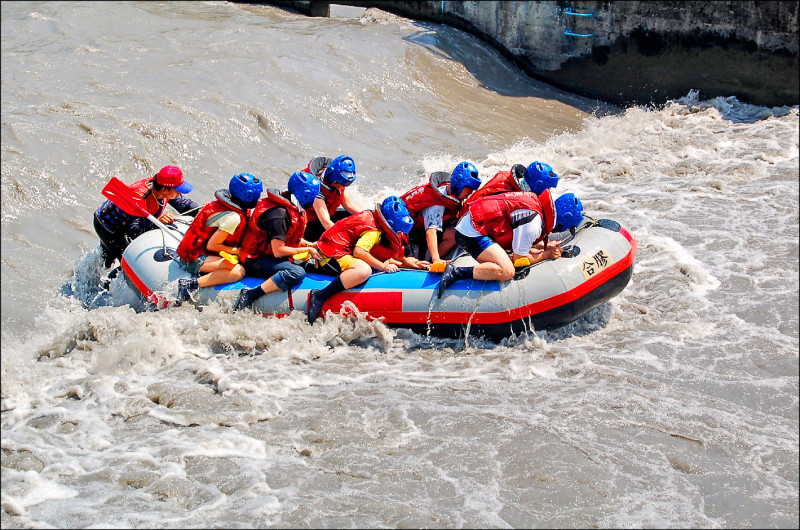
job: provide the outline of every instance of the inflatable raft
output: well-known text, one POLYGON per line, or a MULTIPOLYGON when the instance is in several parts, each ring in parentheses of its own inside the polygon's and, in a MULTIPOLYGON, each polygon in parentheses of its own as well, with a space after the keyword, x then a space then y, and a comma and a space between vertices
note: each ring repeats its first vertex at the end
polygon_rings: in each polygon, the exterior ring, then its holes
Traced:
MULTIPOLYGON (((394 273, 375 272, 364 285, 338 293, 324 304, 321 315, 327 312, 365 312, 370 319, 381 319, 387 326, 408 328, 420 333, 438 336, 481 336, 495 340, 532 329, 550 329, 570 323, 588 311, 607 301, 623 290, 631 279, 637 247, 634 237, 616 221, 605 219, 596 220, 587 218, 579 227, 574 236, 567 232, 551 235, 550 240, 562 240, 563 255, 559 260, 547 260, 518 270, 514 279, 505 282, 472 280, 458 281, 446 290, 441 299, 436 296, 441 275, 421 270, 404 270, 394 273)), ((190 275, 177 264, 176 241, 159 230, 152 230, 141 235, 128 246, 122 258, 122 268, 128 281, 142 297, 160 309, 172 305, 177 287, 177 280, 190 275)), ((310 271, 303 281, 289 292, 271 292, 256 300, 251 308, 266 315, 285 316, 293 310, 306 312, 309 291, 326 286, 334 277, 310 271)), ((194 303, 201 305, 214 301, 224 291, 236 290, 223 297, 229 305, 234 304, 240 289, 258 286, 264 278, 245 277, 242 281, 200 289, 194 303)), ((467 253, 452 258, 457 267, 477 264, 467 253)), ((183 233, 188 223, 176 222, 170 229, 183 233)))

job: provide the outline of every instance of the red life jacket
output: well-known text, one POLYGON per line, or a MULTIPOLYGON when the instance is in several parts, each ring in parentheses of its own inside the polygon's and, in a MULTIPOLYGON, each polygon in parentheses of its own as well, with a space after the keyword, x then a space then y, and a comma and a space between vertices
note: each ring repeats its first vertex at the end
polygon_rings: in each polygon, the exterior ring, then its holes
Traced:
POLYGON ((555 211, 554 200, 551 193, 551 188, 547 188, 540 194, 538 196, 542 208, 543 222, 543 233, 544 231, 543 239, 545 239, 552 231, 554 227, 556 214, 555 211))
POLYGON ((130 185, 130 188, 138 195, 144 198, 148 212, 157 218, 162 214, 166 206, 167 202, 166 200, 159 202, 152 193, 152 184, 156 177, 150 177, 137 181, 130 185))
POLYGON ((511 170, 499 172, 483 186, 471 194, 468 198, 464 200, 463 207, 460 213, 460 217, 466 214, 470 205, 479 199, 484 197, 501 193, 514 192, 522 191, 517 181, 514 177, 511 170))
MULTIPOLYGON (((333 188, 322 181, 322 177, 320 174, 318 177, 320 181, 320 191, 324 197, 329 216, 332 217, 342 202, 342 196, 344 192, 343 188, 339 189, 333 188)), ((313 204, 305 210, 307 218, 307 222, 311 222, 318 219, 318 215, 314 209, 313 204)), ((310 162, 303 171, 311 173, 310 166, 310 162)))
POLYGON ((391 258, 398 259, 403 255, 398 253, 396 249, 386 245, 383 241, 383 237, 379 242, 370 249, 370 254, 380 261, 385 262, 386 260, 391 258))
POLYGON ((443 172, 434 172, 429 177, 429 182, 415 187, 399 197, 405 202, 405 203, 414 221, 414 228, 424 229, 424 217, 421 212, 426 208, 432 206, 443 206, 445 211, 442 223, 446 225, 455 219, 461 207, 461 202, 454 197, 443 193, 439 190, 439 187, 449 182, 450 174, 443 172))
POLYGON ((242 239, 239 257, 242 262, 255 258, 261 255, 273 255, 271 243, 267 238, 267 233, 258 226, 258 220, 264 212, 276 207, 284 207, 289 214, 289 225, 286 237, 286 245, 294 247, 298 246, 306 226, 306 214, 287 199, 267 189, 267 197, 260 199, 248 218, 246 230, 242 239))
POLYGON ((469 210, 473 226, 479 232, 489 237, 506 250, 512 250, 513 230, 511 214, 517 210, 524 209, 533 210, 543 218, 543 225, 542 232, 533 244, 535 244, 545 239, 553 227, 552 215, 545 214, 545 210, 552 211, 552 205, 548 208, 543 208, 538 196, 534 193, 521 191, 491 195, 480 199, 471 205, 469 210))
POLYGON ((217 198, 202 207, 188 229, 177 249, 179 257, 187 262, 191 262, 202 254, 207 254, 206 245, 218 228, 206 224, 207 220, 215 213, 229 211, 235 211, 240 217, 240 222, 233 234, 228 235, 223 244, 230 246, 240 246, 247 223, 247 213, 228 204, 217 198))
POLYGON ((339 258, 352 254, 356 244, 362 233, 368 230, 376 230, 382 232, 382 239, 390 250, 392 256, 402 255, 404 248, 402 240, 398 235, 388 224, 380 211, 380 205, 376 204, 375 210, 366 210, 338 221, 321 235, 317 244, 320 251, 326 256, 332 258, 339 258))

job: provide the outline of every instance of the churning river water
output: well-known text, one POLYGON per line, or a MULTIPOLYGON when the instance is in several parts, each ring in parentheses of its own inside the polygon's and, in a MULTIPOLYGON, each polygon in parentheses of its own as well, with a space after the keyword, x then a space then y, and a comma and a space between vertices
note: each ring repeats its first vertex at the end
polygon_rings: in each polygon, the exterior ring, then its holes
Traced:
POLYGON ((396 17, 375 9, 315 19, 267 6, 217 2, 2 2, 2 528, 179 527, 626 527, 797 528, 798 504, 798 107, 756 108, 730 97, 701 101, 695 91, 660 108, 615 108, 557 90, 531 79, 480 40, 453 28, 396 17), (352 155, 359 169, 353 197, 363 208, 417 185, 432 171, 449 170, 462 159, 474 162, 485 179, 515 163, 549 162, 562 178, 556 191, 577 193, 590 216, 615 219, 630 229, 640 245, 631 282, 622 293, 569 326, 490 343, 474 337, 458 340, 429 338, 357 317, 332 316, 311 328, 300 312, 279 320, 218 305, 138 312, 124 281, 113 281, 110 294, 98 291, 99 263, 91 216, 111 175, 131 183, 170 163, 182 167, 197 202, 206 202, 237 172, 251 172, 277 188, 314 156, 352 155))

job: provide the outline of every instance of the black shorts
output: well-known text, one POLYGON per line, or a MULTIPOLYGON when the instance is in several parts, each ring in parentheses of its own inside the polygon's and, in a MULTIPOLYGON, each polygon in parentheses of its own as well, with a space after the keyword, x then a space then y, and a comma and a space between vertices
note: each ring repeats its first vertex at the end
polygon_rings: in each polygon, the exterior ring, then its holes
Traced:
POLYGON ((455 240, 459 247, 464 248, 473 258, 477 260, 479 255, 495 242, 489 237, 484 235, 480 237, 472 237, 466 236, 457 230, 455 231, 455 240))

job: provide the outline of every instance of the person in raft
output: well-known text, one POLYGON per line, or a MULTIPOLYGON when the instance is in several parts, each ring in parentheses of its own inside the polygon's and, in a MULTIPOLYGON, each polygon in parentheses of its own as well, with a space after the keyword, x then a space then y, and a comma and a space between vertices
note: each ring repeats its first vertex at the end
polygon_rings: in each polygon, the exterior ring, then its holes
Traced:
MULTIPOLYGON (((174 216, 165 210, 167 203, 180 213, 187 213, 198 208, 198 204, 182 195, 192 191, 193 186, 184 180, 182 171, 177 166, 164 166, 153 176, 137 181, 130 185, 133 194, 144 200, 148 212, 166 225, 174 222, 174 216)), ((95 231, 100 239, 105 268, 110 268, 115 260, 119 260, 130 241, 146 230, 146 225, 137 224, 143 219, 153 228, 156 227, 145 218, 138 218, 125 212, 111 201, 106 199, 95 212, 93 221, 95 231)))
POLYGON ((305 235, 306 240, 316 241, 324 231, 330 228, 334 223, 334 215, 340 205, 350 214, 355 214, 361 211, 351 200, 345 190, 356 180, 356 168, 354 160, 350 157, 342 155, 335 158, 319 157, 313 158, 305 169, 301 170, 312 174, 321 181, 320 191, 315 200, 312 207, 307 208, 306 212, 308 220, 305 235))
POLYGON ((373 269, 390 273, 398 272, 400 265, 409 268, 424 269, 430 266, 428 262, 405 256, 404 251, 408 233, 413 225, 407 207, 399 197, 389 196, 373 210, 367 210, 338 221, 329 229, 324 232, 317 243, 317 248, 321 255, 321 261, 332 266, 338 275, 327 287, 310 291, 307 314, 309 323, 313 324, 319 316, 324 302, 339 292, 362 284, 370 277, 373 269), (380 258, 373 254, 379 251, 380 258))
POLYGON ((547 243, 547 237, 550 233, 571 230, 583 221, 583 206, 574 194, 568 193, 553 201, 548 188, 541 198, 532 192, 513 192, 487 196, 471 204, 468 212, 456 226, 456 242, 479 263, 473 267, 455 267, 449 262, 439 284, 437 295, 440 299, 446 289, 456 281, 466 279, 509 281, 515 275, 515 267, 527 266, 549 258, 556 259, 561 257, 560 241, 547 243), (541 241, 542 247, 536 247, 541 241), (507 254, 512 251, 512 258, 507 254))
POLYGON ((220 189, 215 192, 215 199, 203 206, 191 224, 177 248, 179 264, 193 276, 179 280, 176 305, 180 305, 201 287, 207 287, 241 280, 245 275, 245 269, 238 261, 239 248, 244 234, 249 210, 255 206, 263 190, 262 181, 251 174, 243 173, 233 176, 227 189, 220 189))
POLYGON ((510 170, 499 172, 480 188, 463 201, 460 217, 466 214, 470 205, 479 199, 487 196, 501 193, 527 191, 540 195, 547 189, 557 187, 559 178, 550 165, 535 161, 526 168, 520 164, 514 164, 510 170))
POLYGON ((445 263, 443 257, 456 246, 454 225, 464 200, 480 187, 481 183, 477 168, 470 162, 465 161, 458 164, 450 174, 446 172, 435 172, 430 175, 428 182, 417 186, 400 196, 407 206, 415 225, 409 235, 410 243, 417 243, 420 248, 420 255, 424 254, 423 248, 430 252, 431 272, 443 272, 445 263))
POLYGON ((242 242, 239 257, 244 266, 246 275, 267 279, 258 286, 242 291, 234 307, 235 311, 249 307, 262 295, 277 290, 286 291, 301 282, 306 274, 304 267, 288 259, 295 254, 307 253, 317 260, 320 256, 314 244, 303 238, 307 219, 305 209, 310 207, 319 193, 320 181, 308 172, 300 171, 292 174, 288 181, 288 190, 281 193, 276 189, 267 189, 267 196, 259 201, 250 215, 242 242))

